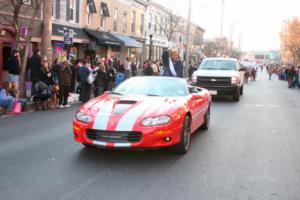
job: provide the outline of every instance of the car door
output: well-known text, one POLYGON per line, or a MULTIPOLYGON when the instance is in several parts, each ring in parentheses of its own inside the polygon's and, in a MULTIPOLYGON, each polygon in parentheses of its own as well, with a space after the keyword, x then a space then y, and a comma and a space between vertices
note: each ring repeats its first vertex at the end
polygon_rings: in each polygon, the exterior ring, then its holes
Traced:
POLYGON ((204 110, 205 106, 205 97, 202 95, 201 90, 197 89, 197 87, 191 87, 193 86, 189 87, 190 94, 189 97, 189 103, 190 111, 192 115, 192 119, 191 130, 192 132, 198 128, 203 122, 203 116, 205 112, 204 110))

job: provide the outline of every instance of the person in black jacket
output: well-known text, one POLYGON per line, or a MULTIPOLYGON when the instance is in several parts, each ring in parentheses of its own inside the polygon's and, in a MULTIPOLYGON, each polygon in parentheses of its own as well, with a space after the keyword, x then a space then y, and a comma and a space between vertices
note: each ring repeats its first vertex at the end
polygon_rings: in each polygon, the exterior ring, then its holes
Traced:
POLYGON ((111 91, 114 85, 116 78, 116 70, 113 66, 113 64, 114 63, 110 62, 108 64, 107 74, 108 78, 108 90, 111 91))
POLYGON ((59 109, 68 108, 72 106, 68 104, 68 98, 70 90, 72 77, 73 70, 72 69, 73 67, 70 61, 67 60, 62 63, 59 71, 58 71, 59 89, 59 109))
POLYGON ((100 66, 98 72, 97 70, 97 75, 95 81, 94 80, 95 92, 95 97, 97 97, 103 94, 103 92, 108 90, 108 85, 109 81, 106 70, 105 65, 102 63, 100 66))
POLYGON ((30 80, 32 83, 31 94, 34 95, 36 91, 34 86, 37 82, 42 66, 43 63, 41 62, 46 61, 46 58, 42 61, 42 58, 41 58, 39 49, 35 49, 34 52, 33 56, 29 59, 27 68, 30 69, 30 80))
POLYGON ((80 79, 80 86, 81 84, 79 100, 83 102, 84 103, 90 100, 91 96, 91 85, 87 80, 89 75, 91 71, 91 68, 89 63, 84 59, 82 59, 82 63, 79 63, 79 69, 78 71, 80 79))
POLYGON ((13 57, 9 59, 8 64, 9 68, 10 82, 12 82, 17 81, 19 84, 20 86, 20 73, 21 71, 20 66, 21 62, 20 59, 20 55, 19 50, 15 49, 13 52, 13 57))

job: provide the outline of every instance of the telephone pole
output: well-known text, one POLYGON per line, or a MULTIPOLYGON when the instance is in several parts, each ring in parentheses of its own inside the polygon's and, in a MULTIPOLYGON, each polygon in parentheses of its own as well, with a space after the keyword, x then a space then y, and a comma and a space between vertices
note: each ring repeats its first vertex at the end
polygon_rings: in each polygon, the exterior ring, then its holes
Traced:
POLYGON ((51 66, 52 62, 52 47, 51 43, 52 29, 52 1, 48 0, 43 0, 43 30, 42 47, 42 51, 43 55, 46 55, 51 66))
POLYGON ((220 38, 224 37, 223 36, 223 32, 224 18, 224 8, 225 0, 222 0, 221 5, 221 23, 220 34, 220 38))
POLYGON ((190 33, 191 19, 192 7, 191 9, 192 4, 192 0, 189 0, 189 5, 188 18, 187 25, 186 42, 186 54, 185 65, 185 69, 184 71, 186 76, 188 76, 189 62, 189 47, 190 33))

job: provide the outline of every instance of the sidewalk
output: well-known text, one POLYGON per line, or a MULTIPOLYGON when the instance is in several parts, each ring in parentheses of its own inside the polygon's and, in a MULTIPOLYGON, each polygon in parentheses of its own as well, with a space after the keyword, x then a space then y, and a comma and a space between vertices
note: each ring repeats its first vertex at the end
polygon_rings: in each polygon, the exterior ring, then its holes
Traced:
MULTIPOLYGON (((69 104, 73 105, 81 103, 79 101, 79 95, 74 93, 71 93, 71 96, 69 96, 68 101, 69 104)), ((36 109, 36 105, 35 102, 29 101, 28 101, 26 105, 26 111, 24 112, 33 111, 36 109)), ((6 116, 6 110, 4 108, 0 107, 0 117, 5 116, 6 116)))

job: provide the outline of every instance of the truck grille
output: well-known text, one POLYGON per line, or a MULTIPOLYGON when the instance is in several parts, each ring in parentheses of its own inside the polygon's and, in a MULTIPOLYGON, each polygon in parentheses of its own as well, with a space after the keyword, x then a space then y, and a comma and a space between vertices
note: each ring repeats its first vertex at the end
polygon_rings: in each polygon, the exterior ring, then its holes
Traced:
POLYGON ((231 84, 231 78, 229 77, 206 77, 198 76, 197 79, 197 84, 201 85, 205 85, 210 86, 208 85, 215 86, 230 86, 231 84))
POLYGON ((142 133, 140 132, 135 132, 117 131, 109 131, 97 130, 89 129, 91 130, 87 130, 86 134, 87 138, 91 139, 92 140, 103 142, 123 143, 134 142, 138 142, 140 141, 142 137, 142 133))

